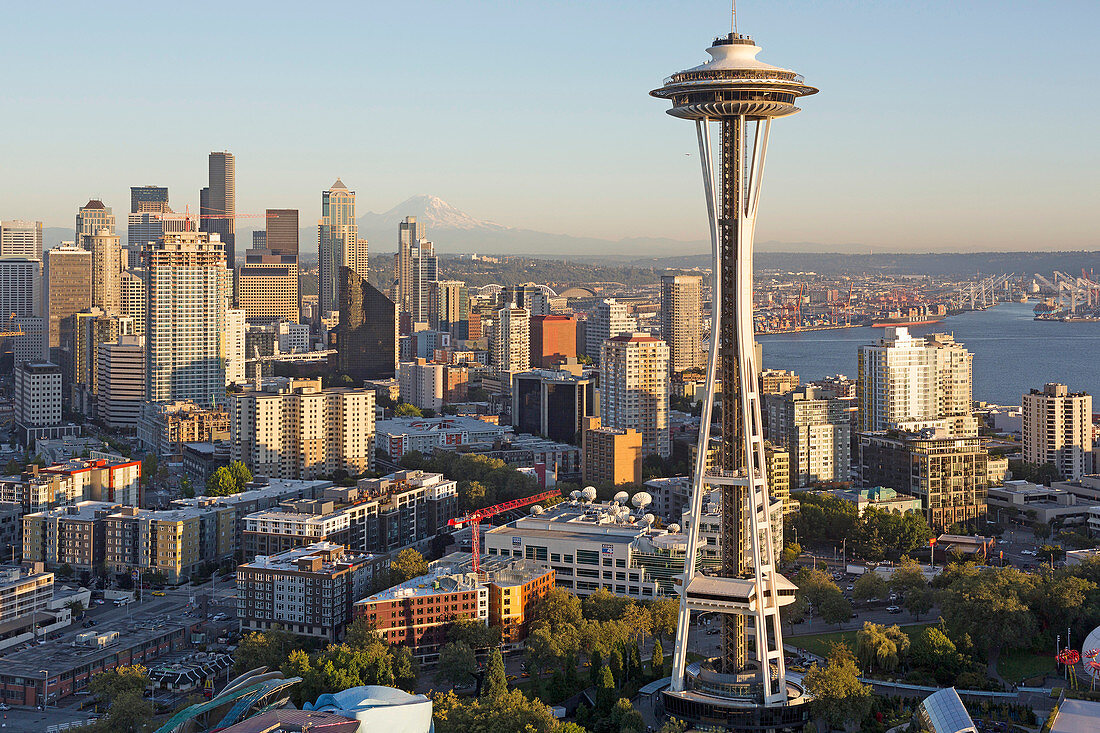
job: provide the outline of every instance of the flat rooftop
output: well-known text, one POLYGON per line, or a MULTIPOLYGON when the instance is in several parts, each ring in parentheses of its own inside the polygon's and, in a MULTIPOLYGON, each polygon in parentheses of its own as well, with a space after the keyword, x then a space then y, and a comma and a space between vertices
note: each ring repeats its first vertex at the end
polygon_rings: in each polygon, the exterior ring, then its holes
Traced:
POLYGON ((483 586, 476 581, 476 576, 463 574, 451 574, 447 572, 449 568, 440 567, 425 575, 417 577, 362 599, 356 603, 365 603, 444 594, 475 590, 483 586))

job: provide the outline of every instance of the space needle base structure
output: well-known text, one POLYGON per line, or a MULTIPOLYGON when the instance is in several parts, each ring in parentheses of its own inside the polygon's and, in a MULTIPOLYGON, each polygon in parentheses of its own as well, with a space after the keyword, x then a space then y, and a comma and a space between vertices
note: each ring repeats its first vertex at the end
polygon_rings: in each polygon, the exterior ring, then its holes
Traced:
POLYGON ((768 484, 753 326, 753 239, 765 157, 772 120, 799 112, 796 99, 818 92, 794 72, 757 61, 760 50, 748 36, 732 32, 707 48, 711 61, 673 75, 651 95, 671 101, 670 115, 696 122, 714 263, 712 290, 712 330, 696 462, 694 467, 687 547, 697 547, 704 496, 719 495, 722 529, 722 563, 717 574, 696 573, 696 558, 689 555, 679 587, 680 605, 671 681, 662 698, 665 714, 703 727, 739 731, 800 731, 808 719, 802 688, 786 677, 779 608, 793 602, 796 586, 777 572, 773 533, 781 532, 781 504, 771 500, 768 484), (692 612, 715 613, 722 619, 721 653, 713 659, 687 664, 689 626, 692 612), (707 468, 713 404, 721 395, 720 452, 716 467, 707 468))

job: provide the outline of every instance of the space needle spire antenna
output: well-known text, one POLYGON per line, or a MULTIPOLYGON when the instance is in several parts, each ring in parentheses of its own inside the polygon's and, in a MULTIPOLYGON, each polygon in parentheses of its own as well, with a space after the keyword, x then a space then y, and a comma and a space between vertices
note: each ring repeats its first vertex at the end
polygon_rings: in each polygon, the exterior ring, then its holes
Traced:
POLYGON ((679 580, 680 604, 670 687, 663 692, 665 713, 690 723, 739 731, 799 731, 808 718, 802 689, 786 677, 779 608, 794 601, 795 585, 777 572, 776 559, 782 544, 782 503, 769 492, 753 321, 753 244, 764 162, 772 120, 799 112, 798 99, 818 92, 793 71, 758 61, 760 50, 751 37, 738 33, 735 2, 729 35, 716 38, 708 50, 710 61, 672 75, 651 95, 672 102, 667 114, 696 123, 713 258, 712 331, 689 510, 684 574, 679 580), (706 543, 700 535, 703 500, 716 494, 719 498, 722 554, 717 574, 697 573, 696 548, 706 543), (691 613, 715 613, 722 621, 720 654, 712 659, 686 664, 691 613), (721 395, 720 450, 716 465, 708 466, 712 409, 717 396, 721 395))

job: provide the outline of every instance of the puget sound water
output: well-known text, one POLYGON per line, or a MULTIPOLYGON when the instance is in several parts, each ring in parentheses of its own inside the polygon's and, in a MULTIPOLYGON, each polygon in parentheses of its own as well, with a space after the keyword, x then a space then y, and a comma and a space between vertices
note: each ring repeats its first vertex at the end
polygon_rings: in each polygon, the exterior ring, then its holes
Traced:
MULTIPOLYGON (((1035 322, 1032 303, 1007 303, 982 311, 975 311, 949 317, 936 324, 909 327, 912 334, 950 333, 973 354, 973 399, 1008 405, 1019 405, 1023 394, 1048 382, 1065 383, 1071 391, 1084 391, 1094 395, 1094 410, 1100 409, 1100 322, 1035 322)), ((762 345, 765 368, 793 370, 805 382, 840 373, 854 379, 857 375, 857 350, 860 345, 869 344, 885 334, 884 328, 861 327, 857 328, 757 336, 762 345)))

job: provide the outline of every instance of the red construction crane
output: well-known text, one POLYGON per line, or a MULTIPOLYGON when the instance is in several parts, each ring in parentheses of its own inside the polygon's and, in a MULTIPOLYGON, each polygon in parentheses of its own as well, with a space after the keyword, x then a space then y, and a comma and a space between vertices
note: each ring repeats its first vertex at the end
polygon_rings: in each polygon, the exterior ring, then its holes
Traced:
POLYGON ((560 490, 551 490, 531 496, 513 500, 489 507, 479 509, 463 517, 453 518, 448 521, 448 525, 453 527, 467 523, 471 523, 471 546, 474 572, 480 572, 480 542, 479 529, 481 520, 518 508, 537 503, 548 499, 560 497, 560 490))

